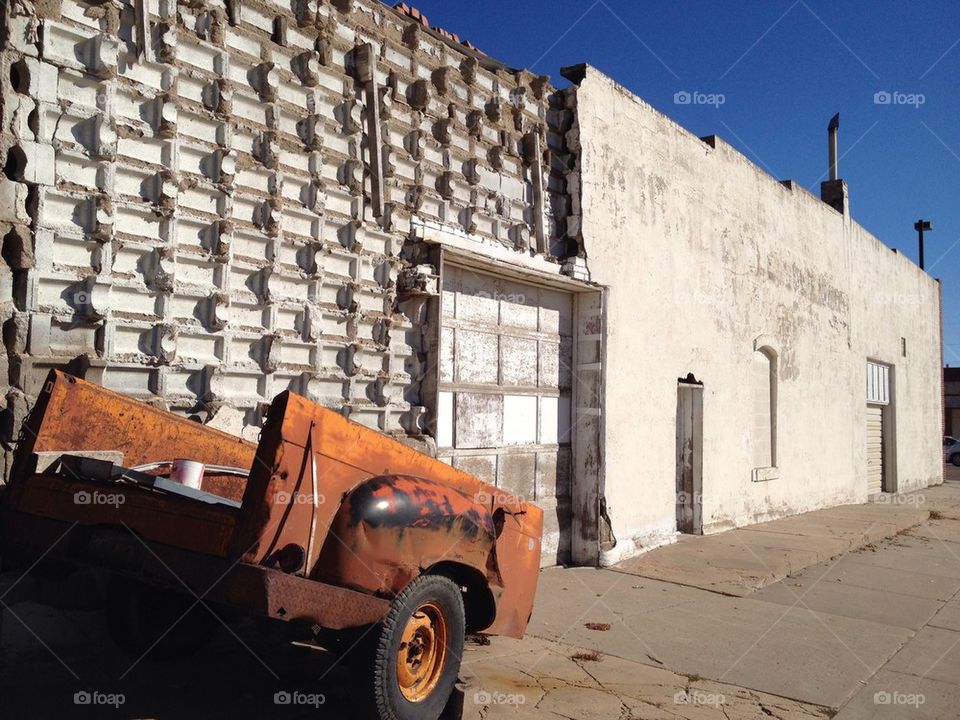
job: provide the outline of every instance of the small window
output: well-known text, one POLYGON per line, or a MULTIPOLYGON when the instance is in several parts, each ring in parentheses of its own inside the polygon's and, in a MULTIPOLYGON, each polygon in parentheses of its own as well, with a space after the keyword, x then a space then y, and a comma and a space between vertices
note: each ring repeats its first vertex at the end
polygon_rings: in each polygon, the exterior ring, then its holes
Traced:
POLYGON ((867 362, 867 403, 877 405, 888 405, 890 402, 889 387, 889 379, 890 367, 872 362, 867 362))

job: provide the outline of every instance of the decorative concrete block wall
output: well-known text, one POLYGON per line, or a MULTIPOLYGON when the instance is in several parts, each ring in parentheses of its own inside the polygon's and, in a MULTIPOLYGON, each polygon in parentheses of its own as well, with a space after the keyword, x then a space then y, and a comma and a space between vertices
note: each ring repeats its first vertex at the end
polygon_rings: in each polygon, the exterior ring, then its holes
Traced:
POLYGON ((440 223, 477 240, 560 262, 577 247, 567 240, 567 174, 573 167, 564 138, 573 115, 546 79, 511 70, 372 0, 234 0, 226 2, 19 0, 3 9, 6 35, 0 66, 2 96, 0 226, 3 238, 0 294, 7 364, 5 433, 12 438, 48 369, 63 366, 114 389, 236 431, 259 426, 263 404, 289 388, 370 426, 395 434, 420 435, 426 426, 418 385, 429 372, 426 352, 435 330, 426 323, 430 268, 412 269, 407 247, 417 221, 440 223))

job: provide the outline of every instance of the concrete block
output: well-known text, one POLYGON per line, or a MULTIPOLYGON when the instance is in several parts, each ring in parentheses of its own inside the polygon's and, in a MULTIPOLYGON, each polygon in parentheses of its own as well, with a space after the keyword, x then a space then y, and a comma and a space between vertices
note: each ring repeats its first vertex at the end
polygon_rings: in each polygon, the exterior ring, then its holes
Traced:
POLYGON ((11 83, 15 92, 26 95, 36 102, 42 102, 53 103, 57 102, 58 82, 58 69, 55 65, 30 57, 25 57, 11 66, 11 83))
POLYGON ((31 184, 51 185, 55 184, 55 152, 52 146, 25 140, 21 140, 19 144, 12 146, 9 151, 13 169, 12 172, 15 178, 31 184))
POLYGON ((40 22, 38 18, 23 14, 15 14, 7 17, 9 32, 8 38, 11 49, 34 58, 38 56, 38 45, 40 22))
POLYGON ((29 223, 30 219, 26 209, 26 199, 28 188, 20 183, 14 182, 4 177, 0 177, 0 221, 16 223, 29 223))

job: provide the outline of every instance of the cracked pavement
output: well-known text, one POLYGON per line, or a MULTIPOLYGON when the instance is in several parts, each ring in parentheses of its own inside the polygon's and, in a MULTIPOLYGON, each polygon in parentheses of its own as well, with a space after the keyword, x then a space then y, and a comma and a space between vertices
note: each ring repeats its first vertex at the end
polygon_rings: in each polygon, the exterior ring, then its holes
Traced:
POLYGON ((675 720, 682 718, 690 720, 768 718, 791 720, 831 717, 826 709, 731 685, 685 675, 610 655, 597 654, 594 659, 577 658, 578 653, 588 655, 576 647, 538 639, 519 642, 507 641, 484 647, 470 647, 461 677, 465 680, 463 719, 530 718, 574 718, 578 720, 611 719, 675 720))
POLYGON ((537 606, 526 641, 495 639, 490 646, 469 646, 462 671, 464 718, 615 718, 621 720, 838 718, 842 720, 877 718, 954 718, 960 697, 960 470, 950 469, 945 486, 872 504, 831 509, 669 546, 610 569, 549 569, 542 573, 537 606))

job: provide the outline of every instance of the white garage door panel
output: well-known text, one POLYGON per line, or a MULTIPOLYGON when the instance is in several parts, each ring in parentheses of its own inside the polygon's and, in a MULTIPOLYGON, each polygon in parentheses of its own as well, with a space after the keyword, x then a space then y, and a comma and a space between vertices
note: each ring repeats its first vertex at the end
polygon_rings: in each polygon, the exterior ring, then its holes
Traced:
POLYGON ((440 382, 444 382, 448 383, 454 381, 454 330, 448 326, 444 326, 441 331, 440 346, 440 382))
MULTIPOLYGON (((541 387, 556 388, 561 385, 560 357, 570 357, 572 347, 564 347, 563 344, 542 342, 539 345, 539 360, 538 373, 541 387)), ((565 384, 569 387, 569 378, 565 384)))
POLYGON ((438 399, 437 422, 437 435, 436 439, 439 447, 452 447, 454 443, 454 395, 450 392, 440 392, 438 399))
POLYGON ((545 510, 544 565, 569 559, 570 529, 570 462, 573 301, 570 294, 450 266, 444 268, 440 369, 440 398, 437 416, 439 456, 454 465, 512 493, 536 502, 545 510))
POLYGON ((505 395, 503 399, 503 445, 532 445, 538 443, 538 398, 534 396, 519 396, 505 395))
POLYGON ((500 368, 502 375, 502 384, 510 386, 535 386, 537 382, 539 349, 536 339, 501 336, 500 341, 500 368))
POLYGON ((454 443, 456 447, 470 449, 499 447, 503 441, 503 421, 504 399, 501 395, 459 392, 455 394, 454 410, 454 443))
MULTIPOLYGON (((560 432, 558 425, 560 420, 559 403, 560 398, 554 397, 541 397, 539 400, 539 435, 541 443, 554 445, 558 443, 560 432)), ((569 418, 563 428, 569 427, 569 418)))
POLYGON ((455 362, 455 378, 459 383, 482 384, 489 383, 496 384, 498 379, 498 355, 499 339, 496 334, 460 329, 455 332, 454 344, 455 362))

